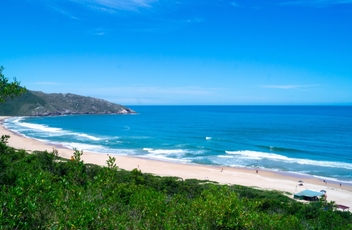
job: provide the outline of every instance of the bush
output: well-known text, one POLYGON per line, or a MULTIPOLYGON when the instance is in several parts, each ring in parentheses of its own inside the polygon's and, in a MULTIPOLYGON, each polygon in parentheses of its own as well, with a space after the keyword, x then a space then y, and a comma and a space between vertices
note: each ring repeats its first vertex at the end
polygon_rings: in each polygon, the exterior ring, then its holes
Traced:
POLYGON ((299 203, 276 191, 264 191, 237 185, 231 186, 214 184, 207 181, 189 180, 182 180, 176 177, 162 177, 143 173, 139 170, 135 169, 129 172, 118 168, 113 157, 108 158, 108 167, 102 167, 90 164, 85 164, 81 159, 82 152, 76 150, 71 160, 60 159, 56 150, 52 152, 36 152, 29 154, 23 150, 17 150, 7 146, 5 136, 0 143, 0 229, 288 229, 319 229, 351 229, 352 219, 351 213, 347 212, 334 211, 333 204, 322 201, 310 204, 299 203))

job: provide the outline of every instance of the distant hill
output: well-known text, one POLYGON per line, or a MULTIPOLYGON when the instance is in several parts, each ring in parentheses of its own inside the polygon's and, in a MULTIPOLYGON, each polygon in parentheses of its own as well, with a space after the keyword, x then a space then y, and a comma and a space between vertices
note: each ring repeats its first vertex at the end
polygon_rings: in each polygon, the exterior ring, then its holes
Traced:
POLYGON ((124 114, 135 113, 134 111, 121 105, 109 102, 108 101, 96 98, 77 95, 69 93, 65 94, 58 93, 48 94, 41 92, 28 90, 26 93, 19 97, 9 100, 2 104, 0 104, 0 116, 43 116, 58 115, 81 114, 124 114))

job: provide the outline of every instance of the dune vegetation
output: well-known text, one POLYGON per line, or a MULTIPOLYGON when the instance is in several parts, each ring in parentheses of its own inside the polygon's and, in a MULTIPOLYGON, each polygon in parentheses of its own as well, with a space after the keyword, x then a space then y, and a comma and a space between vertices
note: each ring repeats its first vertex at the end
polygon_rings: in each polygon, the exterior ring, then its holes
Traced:
POLYGON ((266 229, 352 229, 352 213, 335 210, 334 205, 323 200, 306 204, 296 201, 277 191, 264 191, 236 185, 221 185, 214 182, 189 179, 185 180, 175 177, 162 177, 144 173, 137 169, 126 171, 119 168, 113 157, 109 157, 106 167, 89 164, 85 164, 81 159, 83 152, 76 150, 70 160, 58 157, 58 153, 55 149, 51 152, 36 152, 30 153, 9 147, 7 143, 9 136, 2 136, 0 144, 0 229, 266 229))

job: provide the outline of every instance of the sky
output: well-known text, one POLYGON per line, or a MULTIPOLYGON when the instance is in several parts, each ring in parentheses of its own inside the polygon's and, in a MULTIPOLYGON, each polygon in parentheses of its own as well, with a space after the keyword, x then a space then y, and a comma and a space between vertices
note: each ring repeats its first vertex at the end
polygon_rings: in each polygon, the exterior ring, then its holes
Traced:
POLYGON ((100 98, 123 105, 352 105, 352 0, 157 0, 1 0, 0 17, 0 65, 5 67, 3 74, 11 80, 15 78, 28 89, 48 93, 71 93, 100 98))

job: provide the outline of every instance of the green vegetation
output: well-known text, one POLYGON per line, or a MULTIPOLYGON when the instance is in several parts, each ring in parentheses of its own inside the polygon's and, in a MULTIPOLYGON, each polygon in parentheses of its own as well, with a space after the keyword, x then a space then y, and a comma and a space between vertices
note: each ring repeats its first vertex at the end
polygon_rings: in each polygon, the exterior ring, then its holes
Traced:
POLYGON ((27 90, 27 92, 26 92, 20 96, 17 97, 10 100, 6 100, 4 103, 0 104, 0 115, 5 116, 17 116, 30 115, 29 111, 35 110, 38 106, 38 105, 42 105, 46 106, 47 104, 44 99, 41 98, 27 90))
POLYGON ((134 113, 136 112, 124 106, 96 98, 82 96, 68 93, 68 94, 55 93, 49 94, 37 91, 32 91, 20 86, 20 83, 15 78, 13 82, 9 82, 7 78, 2 74, 4 67, 0 65, 0 116, 41 116, 56 115, 79 114, 123 114, 134 113))
POLYGON ((90 97, 86 97, 73 94, 62 94, 58 93, 54 94, 48 94, 41 92, 27 90, 25 93, 17 97, 6 100, 0 106, 0 115, 5 116, 41 116, 54 115, 77 114, 109 114, 134 113, 134 111, 126 107, 100 99, 90 97))
MULTIPOLYGON (((90 164, 85 164, 81 159, 83 152, 76 150, 70 160, 58 157, 58 153, 55 149, 51 152, 41 152, 37 151, 30 154, 23 150, 17 150, 7 145, 9 136, 0 136, 0 229, 264 229, 352 229, 352 216, 350 212, 335 211, 333 204, 323 201, 307 204, 299 203, 276 191, 263 191, 236 185, 230 186, 218 184, 214 182, 194 180, 185 180, 175 177, 161 177, 143 173, 136 169, 129 172, 118 168, 113 157, 109 157, 106 168, 90 164)), ((23 93, 23 88, 18 88, 18 82, 9 83, 2 73, 3 67, 0 67, 0 104, 5 98, 15 96, 23 93)), ((40 100, 25 93, 24 97, 30 96, 30 101, 40 100)))
POLYGON ((3 74, 4 67, 2 66, 0 66, 0 103, 4 103, 7 98, 13 98, 22 94, 26 92, 26 89, 22 87, 20 87, 20 82, 18 82, 15 78, 13 82, 9 82, 8 80, 3 74))
POLYGON ((136 169, 129 171, 119 169, 113 157, 109 157, 106 168, 90 164, 86 164, 81 160, 82 152, 76 150, 71 160, 59 158, 57 151, 47 152, 36 152, 29 154, 23 150, 17 150, 7 145, 8 136, 2 136, 0 143, 0 229, 266 229, 352 229, 352 215, 348 212, 334 211, 333 204, 322 201, 309 204, 303 204, 289 198, 280 192, 272 191, 264 191, 236 185, 232 186, 222 185, 195 180, 185 180, 175 177, 161 177, 143 173, 136 169))

